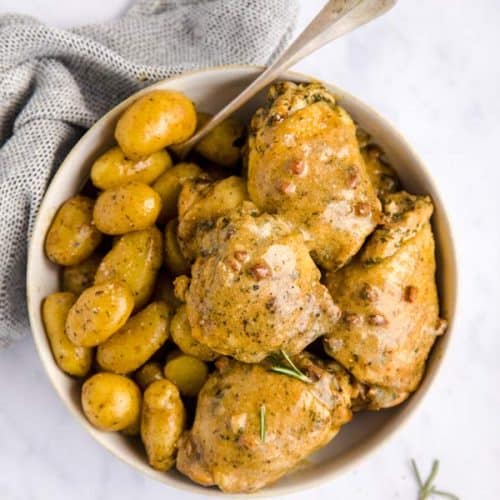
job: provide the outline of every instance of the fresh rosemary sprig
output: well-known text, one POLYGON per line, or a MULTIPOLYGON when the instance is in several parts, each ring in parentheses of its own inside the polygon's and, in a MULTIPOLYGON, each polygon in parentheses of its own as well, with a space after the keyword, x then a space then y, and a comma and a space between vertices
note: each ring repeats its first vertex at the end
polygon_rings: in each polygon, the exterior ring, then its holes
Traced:
POLYGON ((259 411, 260 423, 260 438, 262 442, 265 442, 267 426, 266 428, 266 408, 264 404, 263 403, 260 407, 259 411))
POLYGON ((439 490, 437 490, 433 483, 437 475, 439 467, 439 461, 434 459, 431 471, 428 477, 425 482, 423 482, 415 461, 412 458, 411 462, 412 466, 419 488, 418 500, 426 500, 430 498, 434 495, 440 496, 454 500, 459 500, 459 497, 451 493, 439 490))
POLYGON ((288 354, 284 350, 280 350, 281 355, 288 365, 288 367, 283 365, 279 359, 275 356, 270 357, 275 364, 270 368, 270 371, 286 375, 299 380, 306 383, 312 383, 312 380, 299 369, 293 362, 288 354))

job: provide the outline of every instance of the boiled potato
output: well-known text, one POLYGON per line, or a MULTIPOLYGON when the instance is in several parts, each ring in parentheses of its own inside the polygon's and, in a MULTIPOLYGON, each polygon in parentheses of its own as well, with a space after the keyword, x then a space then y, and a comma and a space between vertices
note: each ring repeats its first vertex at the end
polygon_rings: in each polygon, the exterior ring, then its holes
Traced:
MULTIPOLYGON (((214 163, 227 167, 234 166, 239 160, 241 153, 240 147, 237 144, 238 140, 243 139, 245 128, 243 124, 234 118, 230 117, 217 126, 195 146, 195 151, 214 163)), ((198 127, 200 128, 210 120, 211 115, 204 113, 198 113, 198 127)))
POLYGON ((182 254, 188 259, 195 259, 200 250, 200 241, 206 231, 213 227, 217 218, 227 214, 249 199, 246 183, 241 177, 232 176, 215 182, 195 180, 186 181, 182 188, 178 202, 179 212, 178 241, 182 254))
POLYGON ((72 266, 64 267, 62 277, 62 286, 63 290, 75 293, 76 295, 80 295, 85 289, 93 285, 96 271, 103 256, 95 253, 87 259, 80 263, 72 266))
POLYGON ((98 284, 112 280, 124 281, 133 293, 136 311, 147 303, 153 292, 157 273, 161 266, 163 258, 163 240, 160 230, 154 226, 146 229, 129 233, 121 236, 101 262, 95 276, 95 283, 98 284))
POLYGON ((96 227, 103 233, 111 235, 119 235, 134 231, 145 229, 155 223, 161 208, 161 199, 157 192, 144 183, 132 182, 105 191, 100 194, 95 204, 93 215, 96 227))
POLYGON ((155 381, 148 386, 144 393, 140 430, 142 440, 146 449, 149 463, 153 468, 162 471, 166 471, 174 465, 177 448, 177 443, 185 427, 186 416, 183 404, 176 386, 166 379, 155 381))
POLYGON ((193 103, 184 95, 178 92, 170 90, 156 90, 145 95, 136 100, 123 114, 118 121, 115 131, 115 138, 127 157, 132 159, 151 154, 167 146, 185 141, 193 134, 196 128, 196 112, 193 103))
POLYGON ((165 270, 161 270, 156 280, 155 289, 153 296, 155 300, 160 300, 172 307, 172 310, 176 309, 181 303, 175 295, 174 290, 173 279, 165 270))
POLYGON ((94 206, 94 201, 90 198, 83 196, 75 196, 64 203, 57 212, 48 231, 45 242, 45 250, 48 257, 52 262, 64 266, 74 265, 80 263, 89 257, 94 251, 101 241, 102 236, 96 227, 92 222, 92 218, 94 206))
POLYGON ((168 170, 158 178, 152 186, 160 195, 162 202, 162 206, 158 221, 161 223, 166 223, 177 216, 177 203, 180 191, 184 182, 189 179, 193 179, 199 176, 203 173, 202 169, 197 165, 193 163, 185 163, 184 162, 176 165, 168 170))
POLYGON ((134 382, 126 377, 111 373, 98 373, 91 377, 83 384, 81 398, 84 413, 89 422, 97 428, 106 431, 119 431, 129 428, 135 424, 140 417, 141 399, 140 390, 134 382))
POLYGON ((92 360, 92 349, 85 347, 80 347, 73 344, 69 339, 65 332, 65 325, 67 316, 70 309, 76 300, 76 295, 70 292, 58 292, 47 296, 43 302, 42 309, 43 322, 55 361, 61 370, 70 375, 81 377, 87 374, 91 366, 92 360))
POLYGON ((97 361, 100 367, 105 370, 120 374, 130 373, 138 368, 143 364, 164 344, 168 337, 170 321, 170 309, 164 302, 154 302, 129 319, 125 325, 97 348, 97 361))
POLYGON ((208 368, 206 363, 195 357, 185 354, 181 354, 168 360, 164 368, 164 373, 165 377, 177 386, 181 394, 188 396, 196 396, 199 392, 204 384, 208 376, 208 368))
POLYGON ((165 232, 165 247, 164 251, 165 259, 165 264, 168 270, 175 276, 188 273, 190 268, 189 264, 184 257, 181 252, 177 238, 177 220, 175 219, 168 222, 165 232))
POLYGON ((213 351, 207 346, 194 339, 191 333, 191 329, 186 312, 186 305, 182 304, 177 310, 170 324, 170 332, 172 339, 182 352, 204 361, 214 361, 219 355, 213 351))
POLYGON ((135 374, 135 379, 137 383, 141 389, 145 390, 149 385, 157 380, 162 380, 164 377, 162 368, 159 362, 148 362, 141 367, 135 374))
POLYGON ((134 301, 132 293, 126 283, 111 281, 90 287, 83 292, 69 311, 66 322, 66 333, 71 341, 76 345, 90 347, 100 344, 121 328, 127 321, 134 307, 134 301))
POLYGON ((110 189, 134 181, 149 184, 156 180, 164 171, 172 166, 172 160, 167 151, 163 150, 158 151, 147 156, 142 157, 137 160, 131 160, 127 158, 119 147, 115 146, 110 149, 98 158, 92 166, 90 175, 93 185, 102 190, 110 189))

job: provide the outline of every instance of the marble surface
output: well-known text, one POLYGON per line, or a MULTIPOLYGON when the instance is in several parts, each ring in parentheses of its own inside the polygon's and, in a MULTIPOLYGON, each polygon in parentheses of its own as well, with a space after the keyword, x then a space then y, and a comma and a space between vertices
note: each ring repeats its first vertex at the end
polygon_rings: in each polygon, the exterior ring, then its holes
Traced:
MULTIPOLYGON (((442 460, 437 485, 467 499, 494 500, 500 498, 500 432, 499 428, 500 330, 497 315, 500 305, 499 271, 500 253, 500 203, 497 188, 500 178, 494 147, 499 135, 500 97, 500 66, 497 53, 500 42, 500 8, 497 0, 412 1, 402 0, 389 15, 324 49, 298 65, 298 69, 342 86, 380 111, 405 134, 428 165, 442 191, 454 228, 459 257, 461 299, 457 324, 445 364, 426 401, 407 426, 386 445, 347 474, 313 491, 316 498, 387 500, 416 498, 416 487, 408 463, 411 456, 426 470, 434 457, 442 460)), ((177 492, 143 477, 101 448, 75 423, 54 392, 43 371, 30 338, 26 338, 0 354, 0 500, 50 500, 200 498, 177 492)), ((128 0, 71 2, 56 0, 0 0, 0 12, 30 13, 49 23, 63 27, 113 18, 126 8, 128 0)), ((325 3, 320 0, 302 0, 301 26, 325 3)), ((312 498, 309 491, 291 498, 312 498)))

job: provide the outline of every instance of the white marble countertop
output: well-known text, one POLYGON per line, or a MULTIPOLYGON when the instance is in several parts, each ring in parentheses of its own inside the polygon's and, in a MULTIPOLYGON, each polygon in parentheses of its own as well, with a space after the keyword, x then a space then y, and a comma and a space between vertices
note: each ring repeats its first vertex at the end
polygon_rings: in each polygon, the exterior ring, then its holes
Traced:
MULTIPOLYGON (((310 492, 292 496, 298 499, 321 498, 382 500, 416 498, 416 486, 409 467, 409 458, 413 456, 426 471, 434 457, 442 460, 437 485, 454 492, 462 499, 496 500, 500 498, 500 389, 500 327, 496 315, 500 308, 500 198, 498 194, 500 171, 494 147, 500 140, 500 65, 497 51, 500 44, 500 10, 498 0, 403 1, 384 18, 331 45, 297 66, 300 70, 342 86, 380 111, 408 137, 434 174, 451 216, 459 255, 461 298, 457 327, 443 368, 427 399, 410 423, 380 450, 340 478, 310 492)), ((0 500, 124 500, 172 498, 179 499, 200 498, 177 492, 142 476, 101 448, 70 416, 48 382, 29 336, 0 354, 0 500)), ((0 12, 28 13, 60 27, 109 19, 126 9, 128 0, 69 2, 58 0, 0 0, 0 12)), ((304 25, 324 1, 303 0, 300 25, 304 25)))

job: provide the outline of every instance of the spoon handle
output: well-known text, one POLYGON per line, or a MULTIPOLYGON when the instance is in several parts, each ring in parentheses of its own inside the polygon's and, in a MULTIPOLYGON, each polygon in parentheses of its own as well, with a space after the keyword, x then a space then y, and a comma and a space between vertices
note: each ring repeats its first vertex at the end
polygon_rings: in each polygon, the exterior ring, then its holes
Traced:
POLYGON ((176 148, 176 152, 181 158, 185 158, 191 149, 215 127, 241 107, 256 94, 276 79, 284 71, 311 53, 333 40, 340 37, 386 12, 395 4, 397 0, 330 0, 291 45, 244 90, 216 114, 211 120, 186 142, 176 148))

